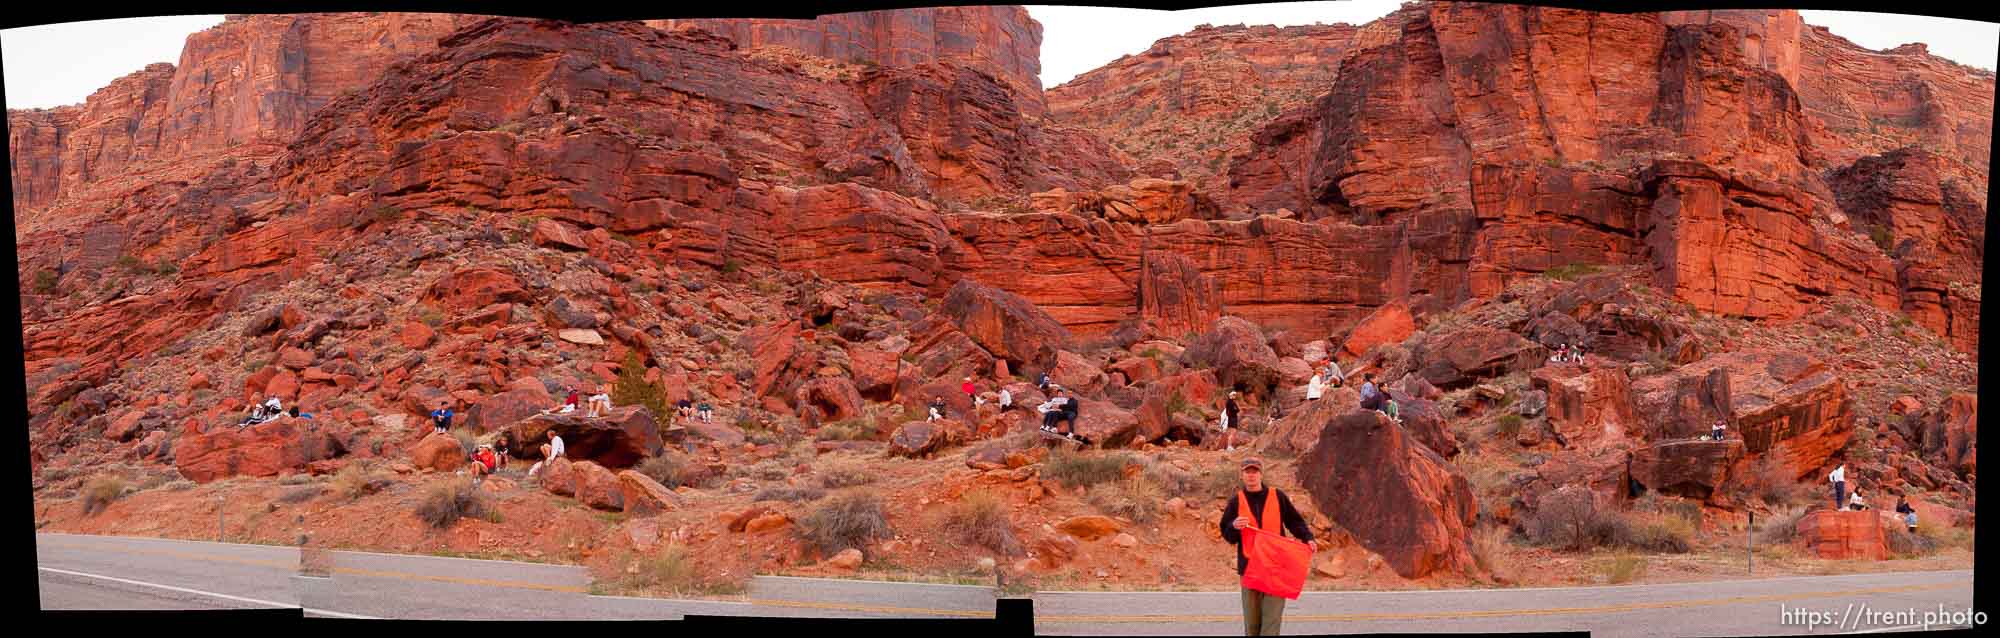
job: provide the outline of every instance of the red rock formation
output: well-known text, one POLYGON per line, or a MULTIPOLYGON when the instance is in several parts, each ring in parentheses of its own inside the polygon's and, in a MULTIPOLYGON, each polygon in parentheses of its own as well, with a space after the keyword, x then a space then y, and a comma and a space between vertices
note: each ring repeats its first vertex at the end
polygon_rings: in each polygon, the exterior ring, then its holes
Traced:
POLYGON ((1631 385, 1626 370, 1621 367, 1608 367, 1586 370, 1573 366, 1550 365, 1534 370, 1531 379, 1531 386, 1548 394, 1547 410, 1549 422, 1571 444, 1591 445, 1601 440, 1618 440, 1632 434, 1641 434, 1644 428, 1631 403, 1631 385))
POLYGON ((1438 572, 1469 574, 1479 570, 1467 547, 1469 531, 1478 511, 1469 483, 1442 458, 1413 439, 1385 415, 1374 411, 1352 411, 1325 424, 1317 442, 1300 465, 1300 479, 1319 511, 1327 513, 1369 550, 1381 555, 1390 567, 1405 578, 1419 578, 1438 572))
POLYGON ((1401 343, 1415 331, 1414 323, 1407 306, 1400 302, 1391 302, 1380 307, 1359 321, 1345 337, 1337 340, 1341 343, 1341 353, 1348 357, 1357 357, 1378 345, 1388 343, 1401 343))
POLYGON ((965 334, 996 357, 1007 361, 1010 370, 1043 371, 1052 369, 1056 364, 1057 352, 1073 338, 1066 329, 1034 304, 1013 293, 963 278, 945 294, 942 309, 965 334))
MULTIPOLYGON (((1634 406, 1640 414, 1686 415, 1703 413, 1702 408, 1722 399, 1728 401, 1732 437, 1741 436, 1750 455, 1777 454, 1789 473, 1797 479, 1811 478, 1845 448, 1853 434, 1853 414, 1846 382, 1822 364, 1803 355, 1745 351, 1712 356, 1663 375, 1632 382, 1634 406)), ((1662 422, 1648 437, 1657 440, 1688 437, 1705 430, 1713 417, 1698 417, 1662 422)))
POLYGON ((1349 50, 1358 29, 1348 24, 1283 27, 1263 26, 1203 26, 1184 34, 1163 38, 1142 54, 1127 55, 1047 91, 1051 115, 1061 121, 1105 132, 1124 152, 1145 159, 1157 158, 1193 180, 1202 191, 1219 192, 1224 185, 1223 160, 1247 148, 1248 132, 1281 113, 1307 104, 1339 70, 1338 59, 1349 50))
POLYGON ((204 430, 193 418, 184 424, 181 434, 173 445, 174 463, 181 475, 191 480, 204 483, 234 476, 272 477, 282 473, 303 471, 308 463, 345 454, 345 446, 327 431, 318 429, 315 422, 301 419, 281 418, 261 424, 239 428, 232 424, 210 425, 204 430))
POLYGON ((722 35, 744 50, 772 46, 791 48, 802 53, 845 62, 894 67, 913 67, 932 62, 949 61, 965 65, 1002 80, 1014 94, 1032 103, 1030 113, 1039 115, 1043 109, 1039 59, 1042 28, 1021 6, 978 6, 925 8, 833 14, 810 20, 748 19, 678 19, 645 21, 649 25, 666 30, 703 29, 722 35))
POLYGON ((1883 560, 1887 558, 1887 543, 1881 515, 1873 511, 1849 511, 1817 510, 1809 513, 1797 522, 1797 533, 1800 544, 1818 558, 1840 560, 1850 559, 1883 560))
POLYGON ((430 433, 412 447, 409 454, 411 464, 420 469, 428 469, 440 471, 450 471, 455 470, 469 462, 469 455, 456 438, 449 434, 430 433))
POLYGON ((1721 496, 1717 489, 1728 481, 1731 469, 1744 455, 1743 441, 1733 439, 1721 441, 1671 441, 1638 448, 1631 456, 1630 477, 1647 489, 1666 494, 1708 501, 1721 496))
POLYGON ((1213 370, 1221 387, 1247 391, 1254 395, 1267 396, 1274 391, 1282 376, 1278 359, 1255 324, 1237 316, 1227 316, 1216 320, 1200 338, 1191 343, 1181 357, 1185 365, 1213 370))
POLYGON ((565 457, 574 460, 588 460, 606 468, 619 469, 629 468, 661 449, 663 444, 658 423, 648 409, 642 406, 614 407, 609 416, 597 418, 584 417, 581 413, 538 415, 515 423, 507 429, 512 441, 520 442, 514 446, 515 455, 538 458, 539 446, 547 442, 547 432, 553 430, 564 440, 565 457))

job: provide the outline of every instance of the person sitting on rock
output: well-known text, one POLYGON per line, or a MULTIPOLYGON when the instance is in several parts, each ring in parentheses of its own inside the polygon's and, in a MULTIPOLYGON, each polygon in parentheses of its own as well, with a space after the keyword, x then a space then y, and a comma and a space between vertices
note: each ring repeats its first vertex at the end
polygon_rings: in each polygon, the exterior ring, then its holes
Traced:
POLYGON ((1009 390, 1003 387, 999 390, 998 401, 999 410, 1004 412, 1012 408, 1012 396, 1009 390))
POLYGON ((1084 442, 1084 439, 1073 432, 1076 424, 1079 412, 1079 402, 1076 398, 1069 396, 1066 390, 1059 388, 1055 391, 1062 402, 1055 405, 1045 416, 1046 429, 1052 433, 1079 442, 1084 442))
POLYGON ((1398 402, 1391 397, 1387 397, 1385 393, 1384 406, 1384 413, 1397 423, 1402 423, 1399 414, 1399 407, 1398 402))
POLYGON ((1863 511, 1868 509, 1866 502, 1860 494, 1858 488, 1852 491, 1848 500, 1848 509, 1852 511, 1863 511))
POLYGON ((492 473, 498 466, 498 456, 492 447, 487 445, 480 445, 472 455, 475 485, 481 482, 484 476, 492 473))
POLYGON ((1344 386, 1344 377, 1341 369, 1334 358, 1329 357, 1326 363, 1325 369, 1326 373, 1325 379, 1331 386, 1336 388, 1344 386))
POLYGON ((1045 432, 1052 434, 1056 432, 1054 425, 1055 421, 1060 418, 1061 407, 1069 400, 1059 387, 1052 396, 1045 402, 1037 407, 1037 411, 1043 415, 1043 419, 1041 429, 1045 432))
POLYGON ((595 394, 589 397, 587 417, 598 417, 607 416, 612 409, 610 397, 601 385, 595 394))
POLYGON ((1322 373, 1315 372, 1307 384, 1306 399, 1309 401, 1314 401, 1321 397, 1324 389, 1324 382, 1322 373))
POLYGON ((574 412, 577 407, 579 396, 577 390, 572 387, 566 386, 562 389, 566 396, 563 402, 557 405, 541 411, 541 414, 550 414, 554 413, 565 414, 574 412))
POLYGON ((1365 373, 1364 378, 1364 383, 1360 388, 1360 405, 1361 409, 1380 410, 1383 396, 1373 380, 1373 373, 1365 373))
POLYGON ((563 441, 553 428, 546 432, 549 442, 539 446, 543 456, 542 461, 536 463, 528 472, 528 476, 533 476, 543 467, 554 460, 563 456, 564 452, 563 441))
POLYGON ((1723 417, 1718 417, 1712 426, 1710 434, 1710 440, 1719 441, 1724 439, 1726 427, 1726 421, 1723 417))
POLYGON ((1907 531, 1914 534, 1916 531, 1917 520, 1916 513, 1912 505, 1907 501, 1907 495, 1899 495, 1897 504, 1895 510, 1902 518, 1907 527, 1907 531))
POLYGON ((239 427, 243 427, 258 424, 263 422, 265 414, 265 407, 262 403, 253 405, 252 411, 244 420, 239 423, 239 427))
POLYGON ((1039 390, 1043 392, 1048 392, 1051 385, 1050 375, 1045 372, 1039 376, 1039 380, 1037 385, 1039 390))
POLYGON ((705 400, 698 405, 697 412, 700 420, 704 423, 708 423, 712 422, 712 415, 711 406, 709 402, 705 400))
POLYGON ((693 404, 691 400, 684 398, 676 402, 677 414, 677 420, 691 420, 693 417, 693 404))
POLYGON ((934 396, 932 401, 929 406, 929 417, 927 420, 933 422, 945 418, 945 413, 946 407, 944 401, 941 396, 934 396))
POLYGON ((510 453, 511 441, 511 434, 506 432, 502 432, 493 445, 497 458, 498 466, 503 467, 506 465, 508 457, 510 453))
POLYGON ((310 420, 314 418, 313 413, 301 413, 299 407, 295 405, 288 409, 289 416, 293 418, 301 418, 310 420))
POLYGON ((434 423, 434 431, 438 434, 445 434, 448 430, 454 413, 447 403, 441 402, 438 408, 431 413, 434 423))

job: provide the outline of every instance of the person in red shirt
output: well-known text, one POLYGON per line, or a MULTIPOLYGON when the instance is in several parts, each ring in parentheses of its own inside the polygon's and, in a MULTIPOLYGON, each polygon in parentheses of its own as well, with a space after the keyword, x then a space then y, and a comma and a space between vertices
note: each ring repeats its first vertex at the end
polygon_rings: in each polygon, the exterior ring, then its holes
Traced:
POLYGON ((481 445, 473 455, 473 461, 472 465, 476 482, 482 479, 486 475, 490 474, 497 468, 498 458, 491 446, 481 445))
POLYGON ((976 389, 972 381, 972 377, 964 377, 961 389, 968 397, 968 400, 977 404, 976 389))

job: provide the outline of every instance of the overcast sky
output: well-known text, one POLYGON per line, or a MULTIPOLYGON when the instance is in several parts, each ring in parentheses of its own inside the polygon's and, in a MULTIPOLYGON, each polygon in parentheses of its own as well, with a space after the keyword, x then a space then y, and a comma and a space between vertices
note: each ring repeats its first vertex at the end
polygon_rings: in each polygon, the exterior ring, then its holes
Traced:
MULTIPOLYGON (((0 30, 0 60, 4 60, 6 106, 10 108, 41 108, 81 103, 88 95, 117 78, 157 62, 177 62, 186 35, 222 22, 220 14, 93 21, 0 30)), ((1030 14, 1045 26, 1042 53, 1043 85, 1050 88, 1124 55, 1142 52, 1158 39, 1186 32, 1198 25, 1347 23, 1359 25, 1392 12, 1403 0, 1350 0, 1338 2, 1302 2, 1235 6, 1175 11, 1029 5, 1030 14)), ((1912 42, 1927 43, 1932 53, 1967 65, 1993 70, 2000 43, 2000 24, 1893 14, 1803 11, 1807 23, 1822 25, 1864 47, 1881 50, 1912 42)))

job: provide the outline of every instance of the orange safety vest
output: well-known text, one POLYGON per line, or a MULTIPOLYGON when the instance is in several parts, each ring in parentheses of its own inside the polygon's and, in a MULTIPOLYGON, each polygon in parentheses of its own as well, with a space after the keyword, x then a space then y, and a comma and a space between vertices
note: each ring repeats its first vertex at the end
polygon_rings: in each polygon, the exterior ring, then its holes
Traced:
MULTIPOLYGON (((1277 501, 1276 488, 1267 488, 1271 493, 1266 499, 1261 516, 1252 516, 1252 526, 1267 530, 1279 530, 1274 533, 1283 534, 1281 514, 1277 501)), ((1247 500, 1247 494, 1244 490, 1238 489, 1239 515, 1250 515, 1251 507, 1247 500)))

